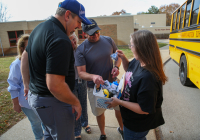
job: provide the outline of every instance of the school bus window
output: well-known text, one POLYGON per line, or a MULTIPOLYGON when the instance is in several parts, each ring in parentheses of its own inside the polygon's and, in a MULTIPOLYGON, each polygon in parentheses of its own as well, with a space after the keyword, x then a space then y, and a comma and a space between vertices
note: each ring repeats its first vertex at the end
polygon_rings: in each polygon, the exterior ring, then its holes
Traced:
POLYGON ((188 0, 187 5, 186 11, 185 22, 185 27, 189 26, 188 25, 189 18, 190 14, 190 12, 192 1, 190 0, 188 0))
POLYGON ((178 29, 179 19, 180 13, 180 9, 178 9, 178 11, 176 23, 176 27, 177 31, 179 28, 178 29))
POLYGON ((173 15, 173 28, 172 26, 173 30, 175 30, 176 17, 176 13, 177 13, 176 11, 173 15))
POLYGON ((198 23, 197 22, 197 19, 199 10, 200 0, 194 0, 194 3, 191 17, 191 25, 194 24, 198 23))
POLYGON ((180 24, 180 28, 178 29, 181 29, 183 25, 183 21, 185 8, 185 4, 181 7, 181 11, 180 24))

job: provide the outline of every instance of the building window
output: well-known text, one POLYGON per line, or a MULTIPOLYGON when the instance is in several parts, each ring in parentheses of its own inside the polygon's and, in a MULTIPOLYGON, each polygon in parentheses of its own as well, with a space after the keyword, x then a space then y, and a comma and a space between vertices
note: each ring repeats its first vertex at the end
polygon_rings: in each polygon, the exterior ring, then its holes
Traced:
POLYGON ((8 31, 8 35, 10 44, 10 47, 16 47, 17 45, 18 38, 21 37, 19 36, 23 34, 23 31, 8 31))
POLYGON ((87 37, 84 36, 84 32, 82 30, 78 30, 78 38, 81 39, 85 39, 87 37))
POLYGON ((151 22, 151 24, 155 24, 155 22, 151 22))

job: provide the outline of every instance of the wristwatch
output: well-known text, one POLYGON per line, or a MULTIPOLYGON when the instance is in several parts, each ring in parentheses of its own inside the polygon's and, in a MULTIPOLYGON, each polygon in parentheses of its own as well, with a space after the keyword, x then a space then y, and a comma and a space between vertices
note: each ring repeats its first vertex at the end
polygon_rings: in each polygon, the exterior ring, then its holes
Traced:
POLYGON ((118 66, 114 66, 118 69, 119 71, 119 67, 118 66))

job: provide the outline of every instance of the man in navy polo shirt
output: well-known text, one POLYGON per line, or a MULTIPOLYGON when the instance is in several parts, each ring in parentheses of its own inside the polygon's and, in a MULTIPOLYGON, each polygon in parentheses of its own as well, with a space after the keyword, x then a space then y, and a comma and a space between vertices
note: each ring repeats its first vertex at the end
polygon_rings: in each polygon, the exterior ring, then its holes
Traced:
POLYGON ((74 62, 73 47, 72 49, 71 42, 68 37, 77 28, 81 28, 81 22, 88 25, 92 23, 85 17, 85 10, 82 4, 75 0, 66 0, 60 3, 58 8, 54 17, 38 25, 32 32, 29 39, 27 47, 22 56, 21 68, 24 85, 24 89, 26 94, 28 93, 28 98, 29 104, 42 121, 45 127, 44 136, 45 140, 74 140, 74 117, 72 111, 74 109, 77 113, 77 119, 80 117, 82 108, 79 101, 71 91, 73 90, 75 81, 74 62))

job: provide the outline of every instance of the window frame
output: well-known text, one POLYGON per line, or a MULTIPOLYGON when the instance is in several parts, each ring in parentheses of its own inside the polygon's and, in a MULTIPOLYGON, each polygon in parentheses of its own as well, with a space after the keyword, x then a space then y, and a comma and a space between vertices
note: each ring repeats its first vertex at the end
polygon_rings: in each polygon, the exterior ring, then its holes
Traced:
POLYGON ((83 39, 87 39, 86 38, 82 29, 79 29, 78 32, 78 38, 79 40, 83 39), (79 31, 82 31, 82 34, 79 34, 79 31), (79 35, 82 35, 82 38, 79 37, 79 35))
POLYGON ((18 39, 19 38, 21 34, 18 36, 17 33, 18 32, 22 31, 24 35, 24 31, 22 30, 17 30, 15 31, 7 31, 8 35, 9 43, 11 48, 16 47, 17 47, 17 43, 18 39), (15 38, 10 38, 9 36, 9 32, 14 32, 15 34, 15 38), (14 40, 16 40, 16 45, 11 45, 11 41, 14 40))

